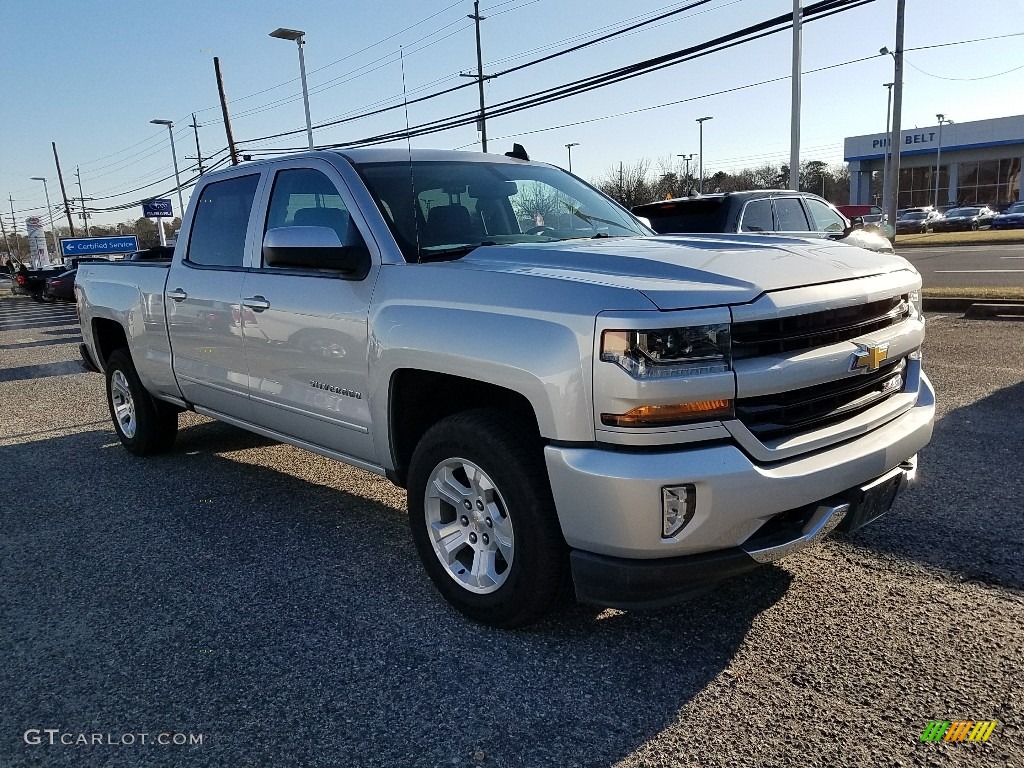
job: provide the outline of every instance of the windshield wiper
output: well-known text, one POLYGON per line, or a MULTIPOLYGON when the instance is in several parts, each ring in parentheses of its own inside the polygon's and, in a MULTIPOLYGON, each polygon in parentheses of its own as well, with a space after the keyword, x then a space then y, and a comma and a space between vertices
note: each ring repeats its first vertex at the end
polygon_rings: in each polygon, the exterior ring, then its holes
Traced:
POLYGON ((476 244, 468 244, 446 248, 437 249, 433 249, 428 252, 420 252, 418 255, 418 262, 453 260, 460 258, 483 246, 497 245, 494 241, 484 241, 476 244))

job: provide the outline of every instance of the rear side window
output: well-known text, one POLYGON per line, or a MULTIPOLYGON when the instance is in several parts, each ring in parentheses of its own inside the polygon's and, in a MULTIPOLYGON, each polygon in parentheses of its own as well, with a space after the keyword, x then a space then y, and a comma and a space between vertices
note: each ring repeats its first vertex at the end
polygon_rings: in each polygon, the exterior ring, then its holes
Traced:
POLYGON ((212 183, 203 188, 196 209, 187 255, 188 261, 197 265, 235 267, 243 267, 245 242, 251 212, 260 176, 256 174, 212 183))
POLYGON ((809 231, 810 228, 800 200, 795 198, 777 198, 775 202, 776 214, 778 222, 776 231, 783 232, 794 232, 809 231))
POLYGON ((652 230, 660 234, 683 233, 711 233, 723 231, 725 207, 723 198, 709 198, 646 205, 635 209, 636 214, 647 218, 651 223, 652 230))
POLYGON ((774 230, 772 216, 771 199, 749 201, 743 210, 740 229, 744 232, 770 232, 774 230))

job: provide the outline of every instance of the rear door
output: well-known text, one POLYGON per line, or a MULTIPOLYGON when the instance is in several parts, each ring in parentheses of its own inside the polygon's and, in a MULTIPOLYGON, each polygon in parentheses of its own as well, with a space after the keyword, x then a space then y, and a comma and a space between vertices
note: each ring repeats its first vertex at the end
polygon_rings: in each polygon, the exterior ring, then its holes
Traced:
POLYGON ((189 241, 182 259, 173 262, 167 279, 164 298, 175 375, 183 395, 189 402, 240 419, 249 420, 248 378, 238 313, 247 252, 255 238, 252 210, 260 180, 260 173, 239 173, 226 178, 222 176, 196 189, 189 241))
POLYGON ((373 460, 374 454, 370 424, 368 389, 368 312, 373 285, 379 269, 379 254, 339 172, 327 161, 306 158, 278 163, 270 167, 259 229, 259 242, 268 229, 295 226, 321 226, 334 228, 342 240, 350 217, 371 249, 372 266, 365 277, 355 280, 336 270, 283 268, 266 265, 259 246, 254 251, 254 269, 245 276, 242 292, 242 326, 254 419, 262 426, 356 459, 373 460))
POLYGON ((801 237, 823 237, 824 234, 812 230, 800 197, 778 197, 773 200, 775 215, 775 231, 779 234, 801 237))

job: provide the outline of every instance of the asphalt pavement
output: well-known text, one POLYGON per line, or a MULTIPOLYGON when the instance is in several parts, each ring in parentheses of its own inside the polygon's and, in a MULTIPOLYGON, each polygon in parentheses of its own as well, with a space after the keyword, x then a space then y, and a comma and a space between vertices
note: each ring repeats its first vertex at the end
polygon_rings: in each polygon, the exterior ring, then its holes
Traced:
POLYGON ((898 254, 913 263, 922 275, 924 288, 949 287, 1024 287, 1024 244, 999 244, 947 247, 900 247, 897 239, 896 249, 898 254))
POLYGON ((576 606, 529 630, 497 631, 472 624, 447 607, 421 571, 409 536, 404 493, 380 478, 192 414, 184 414, 175 450, 162 458, 138 459, 122 449, 109 423, 101 376, 82 372, 77 363, 78 330, 73 306, 41 304, 0 294, 0 613, 0 766, 260 766, 509 766, 1024 766, 1024 532, 1024 429, 1024 323, 930 316, 924 362, 937 387, 940 413, 933 441, 920 456, 920 479, 887 516, 857 534, 833 539, 674 609, 632 613, 576 606), (998 721, 986 743, 924 743, 920 735, 934 720, 998 721))

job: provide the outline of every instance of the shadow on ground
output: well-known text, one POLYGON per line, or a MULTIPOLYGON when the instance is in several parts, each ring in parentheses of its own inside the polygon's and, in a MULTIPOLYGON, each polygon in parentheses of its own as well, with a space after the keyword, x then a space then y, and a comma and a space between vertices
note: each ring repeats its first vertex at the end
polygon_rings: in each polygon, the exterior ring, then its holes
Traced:
POLYGON ((962 574, 965 579, 1024 590, 1024 531, 1021 524, 1021 510, 1024 506, 1024 428, 1024 382, 998 390, 986 398, 947 413, 936 425, 932 441, 920 455, 919 482, 901 497, 887 517, 844 539, 850 543, 962 574))
MULTIPOLYGON (((184 428, 173 455, 143 460, 125 453, 110 430, 99 430, 0 448, 0 462, 12 473, 28 471, 42 454, 77 478, 67 485, 22 487, 17 506, 4 512, 0 556, 0 610, 10 631, 0 637, 3 659, 0 764, 82 765, 82 753, 62 747, 27 747, 20 739, 25 729, 55 727, 77 732, 179 731, 204 734, 203 746, 131 752, 132 765, 469 766, 475 749, 485 750, 488 766, 607 766, 631 753, 677 720, 677 711, 721 673, 744 640, 755 617, 782 597, 791 576, 771 567, 679 608, 650 614, 608 612, 577 606, 528 631, 495 631, 468 622, 443 603, 420 568, 410 538, 401 493, 374 476, 356 472, 360 493, 346 492, 355 472, 327 461, 316 482, 221 455, 248 448, 246 462, 267 451, 261 462, 293 461, 296 452, 226 425, 211 423, 184 428)), ((103 765, 127 758, 123 748, 88 754, 103 765)))

